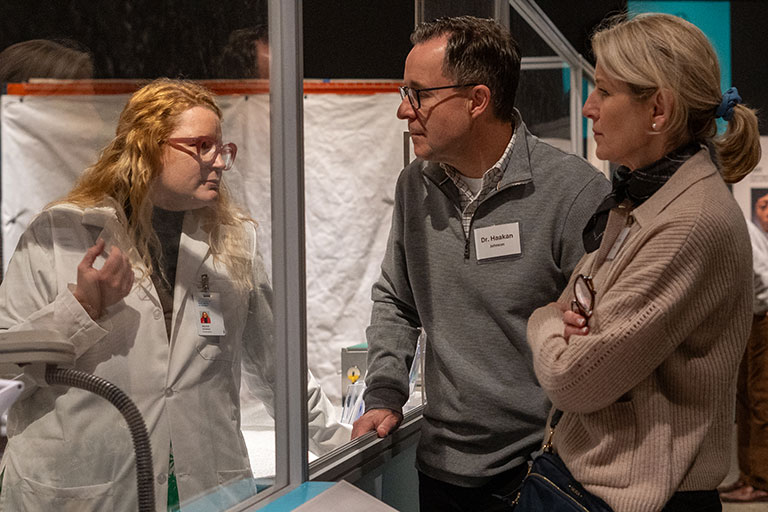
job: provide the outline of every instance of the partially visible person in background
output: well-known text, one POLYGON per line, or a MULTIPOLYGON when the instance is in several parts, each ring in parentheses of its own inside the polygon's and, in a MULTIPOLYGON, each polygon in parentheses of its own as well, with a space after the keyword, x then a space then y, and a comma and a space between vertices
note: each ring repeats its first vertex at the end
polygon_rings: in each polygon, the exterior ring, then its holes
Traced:
POLYGON ((257 26, 235 30, 229 36, 227 44, 222 51, 218 61, 218 78, 259 78, 268 79, 270 72, 270 52, 267 25, 257 25, 257 26))
POLYGON ((724 502, 768 502, 768 190, 762 190, 762 194, 755 202, 753 221, 748 226, 752 247, 754 287, 753 318, 751 330, 745 353, 742 359, 737 380, 736 411, 739 478, 732 484, 720 488, 720 499, 724 502))
MULTIPOLYGON (((94 71, 93 59, 89 50, 76 41, 66 39, 60 40, 34 39, 13 44, 0 52, 0 84, 25 82, 37 78, 60 79, 93 79, 94 71)), ((0 243, 0 261, 2 261, 2 243, 0 243)), ((2 271, 0 267, 0 280, 2 277, 2 271)))
POLYGON ((6 83, 25 82, 35 78, 70 79, 89 79, 94 77, 94 68, 93 59, 90 51, 76 41, 68 40, 57 40, 35 39, 17 43, 6 48, 0 53, 0 83, 6 83))

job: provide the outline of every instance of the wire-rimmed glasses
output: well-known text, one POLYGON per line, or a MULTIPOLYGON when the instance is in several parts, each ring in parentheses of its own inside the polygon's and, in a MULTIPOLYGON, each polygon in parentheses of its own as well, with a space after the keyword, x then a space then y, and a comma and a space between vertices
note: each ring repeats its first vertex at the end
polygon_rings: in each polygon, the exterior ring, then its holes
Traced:
POLYGON ((420 101, 420 92, 455 88, 470 87, 478 85, 479 84, 458 84, 427 88, 416 89, 406 86, 399 86, 399 91, 402 99, 408 98, 409 102, 414 110, 419 110, 421 106, 420 101))
POLYGON ((573 286, 574 294, 574 298, 571 303, 571 310, 587 319, 591 317, 593 312, 596 293, 594 287, 592 277, 579 274, 575 280, 573 286))
POLYGON ((167 139, 168 144, 173 147, 196 158, 201 164, 212 165, 220 154, 224 163, 224 170, 229 170, 233 165, 237 151, 237 146, 233 143, 221 144, 212 137, 204 136, 199 137, 183 138, 171 138, 167 139), (192 152, 188 147, 193 146, 196 148, 196 152, 192 152))

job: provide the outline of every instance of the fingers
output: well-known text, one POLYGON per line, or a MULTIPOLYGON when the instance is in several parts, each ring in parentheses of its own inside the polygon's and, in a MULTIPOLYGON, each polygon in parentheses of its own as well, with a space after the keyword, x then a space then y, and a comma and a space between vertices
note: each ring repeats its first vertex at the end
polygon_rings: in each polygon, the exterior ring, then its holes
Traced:
POLYGON ((367 412, 354 423, 351 438, 353 439, 371 431, 376 431, 378 437, 384 437, 397 428, 402 420, 402 414, 388 409, 372 409, 367 412))
POLYGON ((132 287, 134 278, 133 271, 128 257, 118 247, 112 247, 109 255, 104 264, 99 272, 99 280, 102 293, 103 302, 104 307, 110 306, 128 295, 132 287))
POLYGON ((587 320, 583 316, 578 313, 569 310, 563 311, 563 322, 567 325, 579 328, 587 326, 587 320))
POLYGON ((351 435, 351 439, 354 439, 368 432, 372 431, 376 428, 372 418, 374 411, 368 411, 362 416, 354 422, 352 431, 351 435))
POLYGON ((581 327, 577 327, 566 325, 564 329, 564 337, 567 343, 570 337, 576 335, 587 335, 589 332, 589 327, 587 326, 581 327))
POLYGON ((587 335, 589 332, 589 328, 587 324, 587 319, 578 313, 574 312, 570 310, 564 309, 562 318, 564 325, 564 337, 567 343, 572 335, 587 335))
POLYGON ((91 268, 96 259, 104 250, 105 242, 103 239, 99 238, 95 244, 87 250, 80 264, 85 269, 91 268))
POLYGON ((378 437, 386 437, 390 433, 396 429, 399 425, 402 419, 402 415, 398 413, 390 412, 381 422, 376 429, 378 437))

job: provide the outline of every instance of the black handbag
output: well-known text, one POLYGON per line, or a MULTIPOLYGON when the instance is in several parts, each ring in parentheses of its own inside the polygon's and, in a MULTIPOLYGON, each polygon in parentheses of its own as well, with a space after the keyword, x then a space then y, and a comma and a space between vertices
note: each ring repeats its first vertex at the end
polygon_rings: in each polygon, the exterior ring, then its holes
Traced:
POLYGON ((519 493, 513 504, 513 512, 613 512, 610 506, 600 498, 590 493, 575 479, 559 456, 553 452, 551 442, 555 427, 563 412, 556 409, 551 419, 549 437, 543 448, 542 452, 533 461, 526 476, 521 485, 519 493))

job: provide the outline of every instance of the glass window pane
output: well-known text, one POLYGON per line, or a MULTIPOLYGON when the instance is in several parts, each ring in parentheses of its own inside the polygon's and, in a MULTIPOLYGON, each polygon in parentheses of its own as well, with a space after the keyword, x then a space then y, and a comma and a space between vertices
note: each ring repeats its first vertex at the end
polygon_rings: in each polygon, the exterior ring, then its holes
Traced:
POLYGON ((516 100, 516 104, 522 115, 523 119, 531 132, 566 152, 571 152, 570 139, 570 77, 569 68, 564 67, 553 69, 522 69, 516 100))
POLYGON ((541 37, 514 8, 510 6, 510 30, 513 36, 520 47, 522 57, 532 57, 553 56, 557 55, 554 49, 549 46, 541 37))
MULTIPOLYGON (((270 204, 269 53, 266 0, 212 4, 121 2, 104 5, 85 2, 5 3, 0 8, 0 81, 8 84, 2 97, 1 134, 3 286, 0 290, 0 330, 48 326, 64 333, 78 348, 75 368, 109 379, 130 396, 144 417, 154 454, 153 481, 156 503, 200 504, 210 510, 224 509, 271 485, 275 472, 274 423, 272 412, 274 349, 272 345, 270 204), (84 297, 77 266, 100 237, 127 254, 136 279, 130 290, 103 308, 84 297), (222 117, 202 96, 186 97, 174 81, 167 96, 151 86, 148 94, 157 104, 132 100, 144 117, 124 117, 115 148, 104 150, 115 138, 121 111, 137 89, 159 76, 186 78, 212 91, 222 117), (45 205, 66 197, 83 171, 100 162, 78 196, 67 196, 71 207, 45 205), (213 139, 216 158, 194 139, 204 136, 213 139), (71 338, 73 326, 82 327, 87 339, 71 338), (235 156, 231 169, 225 158, 235 156)), ((124 503, 137 501, 131 440, 116 410, 85 391, 31 386, 10 413, 8 453, 21 453, 18 464, 5 467, 3 494, 14 491, 11 482, 34 475, 40 483, 67 493, 76 486, 98 501, 107 490, 124 503), (66 461, 66 467, 47 464, 51 459, 66 461)), ((52 503, 27 501, 43 497, 20 492, 2 497, 28 509, 53 509, 52 503)), ((103 272, 106 253, 97 256, 93 271, 103 272)))

